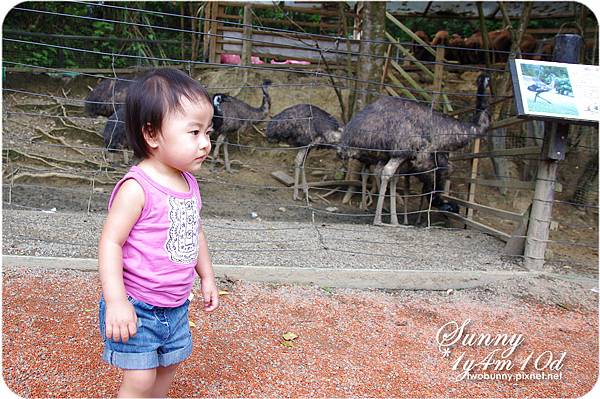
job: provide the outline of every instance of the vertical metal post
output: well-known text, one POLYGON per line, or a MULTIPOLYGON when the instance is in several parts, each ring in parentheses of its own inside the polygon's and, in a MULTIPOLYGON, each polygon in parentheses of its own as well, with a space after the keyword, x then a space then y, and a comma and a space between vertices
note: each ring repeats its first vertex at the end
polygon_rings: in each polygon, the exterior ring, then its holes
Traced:
MULTIPOLYGON (((544 257, 549 237, 550 225, 558 165, 558 161, 564 159, 569 125, 564 123, 554 122, 546 124, 543 146, 536 179, 536 184, 527 234, 525 250, 525 267, 530 270, 541 270, 544 265, 544 257)), ((555 36, 555 50, 553 54, 553 61, 567 63, 577 63, 579 59, 579 51, 582 41, 581 35, 565 34, 555 36)))

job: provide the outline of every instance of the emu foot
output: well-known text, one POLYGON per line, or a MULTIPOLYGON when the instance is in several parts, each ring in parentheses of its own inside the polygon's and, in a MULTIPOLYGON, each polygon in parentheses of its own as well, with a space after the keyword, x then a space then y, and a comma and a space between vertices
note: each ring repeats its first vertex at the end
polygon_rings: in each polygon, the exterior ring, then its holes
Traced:
POLYGON ((309 204, 310 202, 314 202, 314 200, 309 194, 308 197, 305 195, 302 196, 298 195, 293 195, 293 200, 296 201, 303 201, 308 200, 309 204))

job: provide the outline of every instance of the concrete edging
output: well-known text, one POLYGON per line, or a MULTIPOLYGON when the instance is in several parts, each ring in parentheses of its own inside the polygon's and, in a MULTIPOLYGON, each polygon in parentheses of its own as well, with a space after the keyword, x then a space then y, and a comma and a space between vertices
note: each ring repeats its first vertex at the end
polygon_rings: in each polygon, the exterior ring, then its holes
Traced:
MULTIPOLYGON (((373 289, 442 290, 471 288, 515 277, 536 277, 544 273, 536 271, 448 271, 360 269, 302 268, 275 267, 271 266, 248 266, 220 265, 214 264, 213 268, 217 277, 222 278, 259 282, 294 284, 314 284, 325 287, 373 289)), ((10 255, 2 255, 3 265, 11 267, 28 266, 61 269, 71 269, 83 271, 98 271, 98 259, 77 258, 41 257, 10 255)))

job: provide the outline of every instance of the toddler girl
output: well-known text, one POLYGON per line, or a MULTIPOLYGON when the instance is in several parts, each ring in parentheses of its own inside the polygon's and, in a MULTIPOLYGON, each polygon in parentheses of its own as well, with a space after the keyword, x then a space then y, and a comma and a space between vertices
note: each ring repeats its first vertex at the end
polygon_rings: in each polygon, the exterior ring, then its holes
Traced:
POLYGON ((119 391, 119 397, 165 397, 179 363, 191 355, 192 346, 188 317, 189 296, 197 272, 200 278, 205 311, 210 312, 218 308, 218 293, 200 217, 201 199, 197 181, 191 173, 199 169, 211 150, 210 135, 213 129, 213 106, 209 95, 198 82, 176 69, 158 69, 147 74, 129 86, 125 107, 127 139, 139 161, 116 185, 109 201, 109 211, 99 242, 99 269, 103 294, 99 306, 100 329, 105 345, 103 355, 105 361, 124 370, 123 381, 119 391))

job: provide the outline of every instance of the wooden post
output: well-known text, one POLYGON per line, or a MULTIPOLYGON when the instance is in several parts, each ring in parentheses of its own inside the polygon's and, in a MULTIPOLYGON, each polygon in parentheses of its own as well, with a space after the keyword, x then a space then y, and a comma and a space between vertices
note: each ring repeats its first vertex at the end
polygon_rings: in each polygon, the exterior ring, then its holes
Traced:
MULTIPOLYGON (((183 32, 185 29, 185 11, 184 4, 182 1, 180 4, 180 28, 182 32, 181 35, 181 59, 185 59, 185 35, 183 32)), ((196 21, 192 18, 192 32, 193 30, 192 37, 192 55, 193 53, 194 44, 196 39, 196 35, 194 27, 196 21)), ((194 57, 190 59, 195 60, 194 57)))
POLYGON ((245 3, 244 8, 243 25, 244 23, 243 32, 243 36, 241 61, 241 65, 246 66, 251 65, 252 43, 252 7, 251 3, 245 3))
MULTIPOLYGON (((444 54, 445 50, 443 46, 436 46, 436 53, 434 71, 434 77, 433 94, 431 104, 431 109, 434 110, 436 109, 438 100, 441 95, 443 75, 444 63, 444 54)), ((445 104, 441 108, 442 111, 447 108, 445 104)))
MULTIPOLYGON (((204 33, 203 42, 203 61, 207 61, 209 58, 210 36, 208 34, 211 30, 211 22, 208 20, 212 18, 212 14, 211 12, 212 8, 210 2, 204 6, 204 15, 205 19, 203 27, 203 35, 204 33)), ((190 10, 192 7, 190 4, 190 10)))
POLYGON ((386 57, 383 71, 381 79, 380 91, 384 93, 384 85, 388 72, 390 61, 392 46, 390 43, 386 52, 386 57))
POLYGON ((216 2, 211 2, 207 5, 212 8, 211 13, 211 19, 212 19, 210 27, 210 31, 211 35, 209 41, 210 42, 209 47, 209 63, 215 63, 220 62, 217 59, 216 51, 217 43, 217 36, 218 24, 217 20, 219 16, 218 9, 219 11, 219 3, 215 1, 216 2))
MULTIPOLYGON (((525 248, 525 267, 530 270, 541 270, 544 265, 546 247, 549 238, 552 210, 558 165, 558 161, 564 159, 569 124, 554 122, 546 124, 544 143, 538 168, 535 191, 530 216, 525 248)), ((556 35, 554 45, 559 47, 561 51, 555 51, 553 55, 553 61, 569 63, 576 63, 579 58, 579 46, 583 40, 576 41, 571 35, 556 35)))
POLYGON ((484 53, 484 61, 487 68, 491 67, 490 66, 490 59, 489 52, 490 46, 488 32, 485 22, 485 17, 483 9, 483 3, 480 1, 478 1, 477 4, 481 34, 484 53))
POLYGON ((544 263, 544 257, 550 230, 550 224, 558 164, 556 160, 548 158, 546 154, 550 146, 551 136, 556 135, 556 123, 549 123, 550 127, 546 129, 542 154, 543 159, 539 162, 536 180, 535 191, 531 209, 530 218, 525 247, 525 267, 530 270, 542 270, 544 263))
MULTIPOLYGON (((479 158, 473 158, 471 166, 471 183, 469 183, 468 196, 468 202, 474 202, 475 198, 476 185, 473 181, 477 179, 477 175, 479 160, 479 158)), ((475 138, 473 146, 473 153, 476 154, 480 152, 480 146, 481 138, 475 138)), ((474 211, 473 208, 467 208, 466 217, 472 220, 474 211)))

